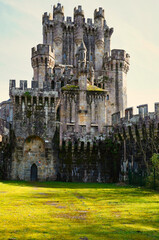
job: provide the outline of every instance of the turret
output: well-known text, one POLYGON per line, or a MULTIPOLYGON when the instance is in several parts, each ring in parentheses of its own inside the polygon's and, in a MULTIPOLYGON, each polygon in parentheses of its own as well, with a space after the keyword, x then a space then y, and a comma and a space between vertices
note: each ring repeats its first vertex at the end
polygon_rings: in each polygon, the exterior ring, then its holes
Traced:
POLYGON ((82 42, 79 48, 78 47, 78 52, 77 56, 78 60, 78 83, 80 91, 79 92, 79 108, 78 117, 79 121, 78 123, 79 125, 86 124, 87 120, 87 97, 86 93, 87 87, 87 73, 86 58, 86 54, 87 52, 86 47, 83 41, 82 42))
POLYGON ((78 6, 78 8, 74 8, 74 22, 75 26, 74 33, 75 49, 75 53, 76 53, 78 48, 82 42, 83 40, 83 32, 84 16, 84 11, 82 10, 82 6, 78 6))
POLYGON ((62 4, 58 3, 56 7, 54 4, 53 11, 53 19, 58 21, 63 22, 64 18, 64 7, 60 5, 62 4))
POLYGON ((83 39, 83 31, 84 15, 84 11, 82 10, 82 6, 78 6, 78 8, 74 8, 74 16, 75 32, 75 42, 77 46, 78 44, 78 47, 81 43, 83 39))
POLYGON ((114 112, 119 112, 121 113, 121 117, 124 117, 124 111, 127 107, 127 80, 126 82, 127 73, 129 69, 129 64, 130 56, 123 50, 121 50, 115 49, 111 51, 111 63, 110 69, 112 72, 115 84, 115 103, 116 111, 114 112))
POLYGON ((104 52, 108 58, 110 55, 111 48, 110 45, 111 41, 111 37, 114 31, 114 29, 112 28, 107 27, 105 30, 104 35, 104 39, 105 47, 104 52))
POLYGON ((98 71, 102 70, 103 65, 104 47, 104 19, 105 21, 104 13, 104 9, 100 8, 99 9, 99 10, 96 9, 94 13, 94 24, 96 33, 95 34, 95 70, 98 71))
POLYGON ((42 17, 43 31, 43 44, 47 44, 52 45, 52 28, 48 28, 48 27, 50 24, 50 23, 53 19, 53 17, 51 13, 47 14, 49 13, 45 12, 42 17))
POLYGON ((78 61, 78 80, 79 88, 82 90, 86 90, 87 86, 87 75, 86 60, 86 51, 87 53, 86 47, 83 41, 82 42, 79 48, 78 49, 77 57, 78 61))
POLYGON ((33 69, 34 75, 34 81, 38 81, 39 83, 39 88, 43 88, 43 82, 48 80, 48 74, 52 72, 55 65, 55 54, 53 49, 51 46, 42 44, 37 45, 37 48, 32 48, 32 56, 31 61, 33 69))
POLYGON ((62 58, 63 42, 63 29, 62 24, 64 20, 64 8, 59 2, 56 7, 55 5, 53 8, 53 18, 54 22, 53 35, 53 45, 55 49, 55 52, 56 64, 62 64, 62 58))

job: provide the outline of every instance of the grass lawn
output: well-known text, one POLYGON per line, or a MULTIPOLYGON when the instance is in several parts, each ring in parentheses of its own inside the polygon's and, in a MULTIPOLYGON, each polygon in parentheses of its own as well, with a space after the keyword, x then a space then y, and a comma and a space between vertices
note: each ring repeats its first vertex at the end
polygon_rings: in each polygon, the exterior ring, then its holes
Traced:
POLYGON ((7 182, 0 182, 0 239, 9 240, 23 240, 27 239, 31 240, 35 239, 46 240, 66 239, 73 240, 85 239, 94 240, 113 240, 151 240, 159 239, 159 193, 140 188, 125 187, 112 184, 63 183, 57 182, 36 183, 16 182, 7 182))

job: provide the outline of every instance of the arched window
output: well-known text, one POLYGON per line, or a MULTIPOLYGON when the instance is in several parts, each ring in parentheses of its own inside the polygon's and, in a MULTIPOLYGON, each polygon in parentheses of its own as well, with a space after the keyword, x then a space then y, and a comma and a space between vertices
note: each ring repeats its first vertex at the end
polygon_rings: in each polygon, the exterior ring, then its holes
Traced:
POLYGON ((51 89, 54 89, 55 88, 55 84, 53 80, 51 82, 51 89))

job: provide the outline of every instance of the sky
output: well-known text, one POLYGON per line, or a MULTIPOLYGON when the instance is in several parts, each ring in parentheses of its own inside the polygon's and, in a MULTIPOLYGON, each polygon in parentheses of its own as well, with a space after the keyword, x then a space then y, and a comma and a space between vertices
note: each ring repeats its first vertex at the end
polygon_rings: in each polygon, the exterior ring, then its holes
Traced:
POLYGON ((93 18, 94 10, 102 6, 105 10, 105 16, 108 26, 114 28, 114 32, 112 36, 111 49, 123 49, 130 54, 130 69, 128 73, 127 80, 128 107, 134 106, 134 112, 136 113, 136 106, 143 104, 149 104, 149 111, 154 111, 154 103, 159 101, 159 29, 158 25, 159 21, 159 15, 158 11, 159 7, 159 0, 74 0, 63 0, 59 1, 49 0, 0 0, 0 102, 9 98, 9 79, 16 79, 17 87, 19 84, 19 80, 28 80, 29 86, 32 79, 33 73, 30 60, 31 56, 31 48, 42 42, 42 14, 45 12, 52 12, 52 6, 57 4, 59 2, 64 6, 65 16, 73 16, 73 9, 79 5, 82 5, 85 14, 85 18, 93 18))

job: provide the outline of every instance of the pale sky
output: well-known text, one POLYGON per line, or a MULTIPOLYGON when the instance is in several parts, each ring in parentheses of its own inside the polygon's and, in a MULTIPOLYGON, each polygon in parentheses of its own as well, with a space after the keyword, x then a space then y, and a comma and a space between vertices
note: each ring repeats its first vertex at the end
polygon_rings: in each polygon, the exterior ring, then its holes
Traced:
MULTIPOLYGON (((64 6, 65 12, 65 16, 73 16, 73 9, 79 5, 82 5, 85 13, 85 18, 93 18, 94 8, 104 7, 105 11, 105 16, 108 26, 115 28, 112 37, 111 49, 125 49, 130 55, 130 71, 128 72, 127 81, 128 107, 134 106, 134 111, 136 111, 136 106, 142 104, 149 104, 149 111, 154 111, 154 102, 159 102, 159 26, 159 0, 61 0, 60 3, 64 6)), ((28 80, 30 86, 33 73, 32 71, 30 57, 31 59, 31 48, 42 42, 42 14, 45 12, 52 12, 52 5, 56 5, 58 1, 44 0, 0 0, 0 101, 7 100, 9 97, 8 93, 9 85, 9 79, 16 79, 19 86, 19 80, 28 80)))

